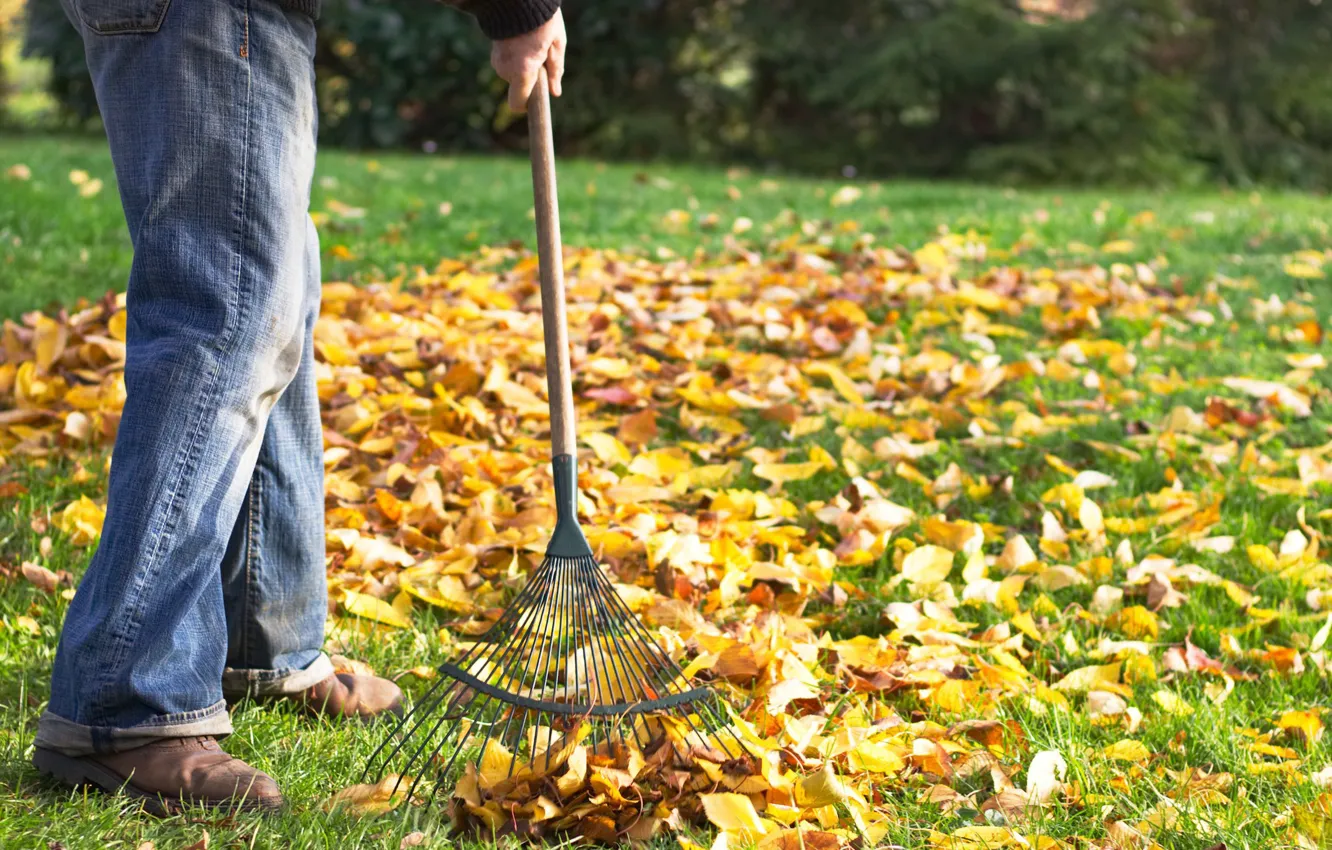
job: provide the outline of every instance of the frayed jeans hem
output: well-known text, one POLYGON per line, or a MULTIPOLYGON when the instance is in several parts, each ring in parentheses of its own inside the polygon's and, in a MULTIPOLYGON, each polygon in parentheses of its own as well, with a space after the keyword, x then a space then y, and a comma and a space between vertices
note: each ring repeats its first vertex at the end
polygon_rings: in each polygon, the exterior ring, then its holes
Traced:
POLYGON ((221 738, 232 733, 232 722, 223 700, 205 709, 156 717, 149 721, 127 728, 92 726, 81 724, 47 711, 40 717, 35 743, 36 747, 75 757, 121 752, 149 744, 158 739, 209 736, 221 738))
POLYGON ((284 696, 301 693, 335 673, 332 662, 326 654, 322 652, 306 668, 256 669, 226 668, 223 673, 222 688, 224 695, 230 699, 239 699, 247 697, 284 696))

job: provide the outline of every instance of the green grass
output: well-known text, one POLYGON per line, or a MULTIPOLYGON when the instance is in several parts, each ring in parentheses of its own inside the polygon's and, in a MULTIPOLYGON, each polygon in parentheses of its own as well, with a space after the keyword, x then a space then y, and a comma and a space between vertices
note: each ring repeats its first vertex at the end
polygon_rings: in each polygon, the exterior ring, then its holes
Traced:
MULTIPOLYGON (((855 203, 834 207, 829 201, 841 184, 773 175, 671 166, 607 164, 573 160, 559 165, 562 230, 566 244, 685 256, 724 248, 736 218, 749 218, 754 227, 739 238, 759 247, 793 232, 784 215, 809 224, 813 239, 852 240, 837 225, 852 220, 878 244, 916 247, 945 230, 986 234, 995 246, 1012 246, 1025 236, 1024 261, 1079 258, 1068 247, 1077 241, 1093 247, 1124 238, 1135 241, 1134 260, 1168 253, 1173 271, 1196 283, 1213 274, 1264 276, 1284 295, 1298 289, 1325 292, 1327 287, 1285 282, 1279 272, 1283 255, 1328 243, 1329 201, 1307 195, 1174 192, 1022 191, 962 184, 854 183, 865 192, 855 203), (689 213, 689 222, 677 229, 664 220, 672 209, 689 213), (1150 210, 1158 220, 1149 227, 1134 223, 1134 217, 1150 210), (701 223, 715 213, 717 226, 701 223)), ((330 214, 321 234, 325 280, 385 277, 492 245, 532 241, 530 173, 525 159, 387 154, 372 157, 328 150, 320 155, 311 210, 330 214), (331 201, 365 211, 362 218, 341 218, 331 201), (344 247, 355 259, 336 259, 344 247)), ((123 289, 132 250, 117 199, 110 155, 100 139, 0 134, 0 173, 21 162, 33 173, 29 181, 0 180, 0 317, 123 289), (103 181, 101 193, 84 200, 67 175, 75 169, 103 181)))
MULTIPOLYGON (((1246 410, 1254 403, 1205 380, 1235 374, 1279 380, 1288 354, 1319 350, 1274 339, 1250 317, 1249 300, 1274 295, 1308 306, 1325 325, 1332 314, 1332 287, 1287 276, 1282 269, 1293 251, 1331 247, 1332 204, 1320 197, 1286 194, 1011 191, 994 187, 894 183, 858 184, 865 194, 848 206, 829 205, 838 183, 700 169, 571 162, 560 165, 564 237, 567 244, 681 256, 727 251, 732 221, 751 218, 746 245, 765 251, 808 221, 806 239, 846 243, 871 233, 877 242, 917 248, 945 228, 986 238, 994 258, 1030 265, 1169 259, 1160 283, 1184 294, 1206 293, 1219 276, 1249 282, 1250 290, 1217 289, 1237 317, 1212 326, 1172 329, 1176 344, 1134 348, 1140 363, 1126 384, 1139 395, 1094 422, 1033 438, 1020 450, 975 447, 960 429, 942 432, 943 451, 916 464, 931 479, 955 461, 975 477, 1013 478, 1012 493, 957 500, 949 515, 998 522, 1037 537, 1044 491, 1066 479, 1045 462, 1046 454, 1115 476, 1115 487, 1095 494, 1100 505, 1161 490, 1177 475, 1185 490, 1225 494, 1215 535, 1237 536, 1230 554, 1180 552, 1177 556, 1251 588, 1277 616, 1261 628, 1219 588, 1194 588, 1183 608, 1162 611, 1161 645, 1191 639, 1215 656, 1227 629, 1248 649, 1305 645, 1326 617, 1303 604, 1304 585, 1276 579, 1249 563, 1247 545, 1278 543, 1302 506, 1312 527, 1332 531, 1316 513, 1332 506, 1332 492, 1318 488, 1307 498, 1265 495, 1233 464, 1214 477, 1187 445, 1173 461, 1140 446, 1139 462, 1104 454, 1085 441, 1129 444, 1126 423, 1158 423, 1178 404, 1200 410, 1209 394, 1224 396, 1246 410), (1151 392, 1144 378, 1176 371, 1191 383, 1170 392, 1151 392), (1125 255, 1103 256, 1100 246, 1125 238, 1134 244, 1125 255), (682 229, 665 222, 671 209, 691 213, 682 229), (718 214, 717 228, 699 226, 708 213, 718 214), (838 228, 846 219, 859 222, 854 234, 838 228)), ((422 828, 430 846, 449 846, 442 825, 394 817, 359 820, 323 814, 321 805, 333 791, 354 780, 375 736, 301 717, 286 707, 241 706, 228 749, 278 777, 292 807, 278 818, 193 816, 157 821, 102 797, 72 794, 43 782, 27 764, 66 603, 19 580, 0 580, 0 833, 5 847, 27 847, 185 847, 210 832, 213 847, 397 847, 403 834, 422 828)), ((529 174, 524 160, 400 155, 369 157, 331 151, 321 155, 313 208, 330 216, 321 226, 326 280, 370 281, 513 240, 531 243, 529 174), (335 202, 365 210, 363 217, 340 217, 335 202)), ((95 139, 0 137, 0 174, 17 162, 31 169, 30 181, 0 178, 0 318, 121 289, 131 257, 105 146, 95 139), (100 195, 82 199, 67 175, 78 168, 105 182, 100 195)), ((1198 676, 1136 684, 1132 703, 1147 715, 1137 735, 1172 770, 1198 766, 1235 775, 1229 806, 1184 806, 1175 825, 1152 836, 1165 849, 1290 847, 1278 815, 1316 795, 1313 788, 1250 772, 1262 759, 1244 748, 1235 728, 1269 730, 1284 710, 1332 707, 1328 679, 1314 671, 1287 677, 1240 659, 1253 676, 1219 706, 1205 697, 1198 676), (1193 705, 1193 716, 1178 719, 1155 708, 1151 694, 1162 687, 1193 705)), ((0 565, 32 560, 79 574, 89 554, 48 529, 51 513, 82 493, 101 498, 103 481, 94 462, 86 482, 77 484, 75 460, 0 467, 0 481, 16 481, 29 491, 0 510, 0 565)), ((1127 736, 1122 729, 1096 726, 1080 711, 1039 717, 1015 700, 1000 715, 1021 722, 1028 750, 1061 749, 1087 795, 1102 795, 1120 820, 1144 819, 1170 788, 1153 772, 1119 786, 1097 751, 1127 736)), ((1027 666, 1053 682, 1070 669, 1096 662, 1090 650, 1111 631, 1071 617, 1062 637, 1039 646, 1027 666)), ((897 818, 887 842, 921 848, 930 828, 946 832, 967 822, 920 801, 923 786, 886 791, 897 818)), ((838 613, 837 635, 887 632, 880 615, 885 598, 873 594, 894 572, 883 562, 840 574, 872 594, 838 613)), ((1279 415, 1283 430, 1263 450, 1282 460, 1282 449, 1323 445, 1332 431, 1328 372, 1314 376, 1315 416, 1301 421, 1279 415)), ((1043 399, 1049 405, 1091 397, 1080 383, 1035 377, 1003 385, 994 401, 1043 399)), ((1050 810, 1039 823, 1043 835, 1104 837, 1100 804, 1050 810)), ((407 639, 350 649, 389 675, 422 663, 407 639)), ((894 499, 924 515, 934 513, 920 487, 877 465, 868 470, 894 499)), ((792 486, 785 495, 798 503, 832 498, 848 479, 837 471, 792 486)), ((1001 340, 998 353, 1013 363, 1043 335, 1035 310, 1013 320, 1033 338, 1001 340)), ((1142 322, 1110 318, 1097 336, 1140 342, 1149 328, 1142 322)), ((1332 762, 1332 734, 1300 750, 1304 775, 1332 762)), ((1092 587, 1051 591, 1048 602, 1058 612, 1089 604, 1092 587)), ((958 611, 984 627, 1005 621, 992 607, 968 606, 958 611)), ((772 448, 782 441, 780 427, 753 421, 758 443, 772 448)), ((1160 551, 1159 531, 1128 536, 1135 552, 1160 551)), ((813 438, 835 452, 843 437, 828 431, 813 438)), ((903 701, 941 723, 962 719, 903 701)), ((1021 596, 1024 610, 1043 605, 1031 588, 1021 596)), ((892 331, 908 335, 915 304, 892 331)), ((1211 444, 1227 439, 1220 430, 1200 434, 1211 444)))

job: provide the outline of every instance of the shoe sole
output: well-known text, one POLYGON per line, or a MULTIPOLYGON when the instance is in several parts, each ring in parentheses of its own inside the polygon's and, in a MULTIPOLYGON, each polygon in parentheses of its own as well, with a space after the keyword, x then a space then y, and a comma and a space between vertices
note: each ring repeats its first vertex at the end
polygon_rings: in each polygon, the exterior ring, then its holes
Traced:
POLYGON ((282 809, 282 802, 228 798, 223 800, 197 799, 192 798, 185 802, 135 787, 130 780, 89 760, 67 756, 47 749, 36 748, 32 763, 40 773, 70 787, 93 787, 111 796, 125 796, 141 803, 147 813, 160 817, 167 817, 179 814, 189 805, 213 809, 223 809, 231 811, 272 813, 282 809))

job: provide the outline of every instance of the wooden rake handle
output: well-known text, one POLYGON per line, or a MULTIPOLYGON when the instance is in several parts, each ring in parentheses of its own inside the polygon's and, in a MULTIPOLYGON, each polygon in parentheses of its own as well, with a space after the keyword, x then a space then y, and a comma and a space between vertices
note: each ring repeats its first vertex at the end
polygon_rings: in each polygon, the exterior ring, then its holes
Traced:
POLYGON ((563 273, 563 264, 548 80, 543 66, 528 102, 528 115, 536 226, 537 230, 540 285, 553 456, 576 455, 575 411, 572 388, 563 273))

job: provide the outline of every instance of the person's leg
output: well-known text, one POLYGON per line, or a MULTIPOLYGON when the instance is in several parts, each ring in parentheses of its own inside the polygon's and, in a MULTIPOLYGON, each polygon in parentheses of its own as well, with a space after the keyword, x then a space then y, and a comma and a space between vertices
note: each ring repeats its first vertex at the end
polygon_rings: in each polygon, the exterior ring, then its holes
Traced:
POLYGON ((270 411, 299 370, 309 333, 307 251, 308 199, 314 160, 313 21, 266 0, 65 0, 81 28, 135 250, 128 291, 126 400, 113 457, 104 535, 67 615, 53 673, 51 701, 38 726, 37 748, 74 757, 122 751, 162 738, 227 734, 231 729, 221 690, 228 635, 220 565, 251 481, 270 411))
POLYGON ((226 697, 297 695, 333 674, 333 666, 322 651, 327 604, 324 535, 323 438, 316 381, 313 331, 319 310, 320 284, 318 238, 312 222, 306 227, 304 267, 305 283, 305 318, 301 364, 295 377, 271 411, 255 469, 222 565, 223 592, 228 628, 227 668, 221 681, 226 697))

